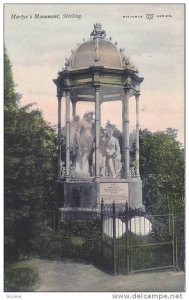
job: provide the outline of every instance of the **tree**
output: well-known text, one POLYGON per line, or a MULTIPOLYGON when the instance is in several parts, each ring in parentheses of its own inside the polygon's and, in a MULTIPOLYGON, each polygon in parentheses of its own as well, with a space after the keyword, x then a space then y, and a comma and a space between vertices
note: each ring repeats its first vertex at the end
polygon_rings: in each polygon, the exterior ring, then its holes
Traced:
POLYGON ((6 48, 4 50, 4 106, 5 112, 7 109, 11 110, 11 108, 15 110, 16 108, 17 110, 17 104, 19 100, 20 96, 19 94, 15 92, 15 84, 13 78, 12 72, 12 68, 8 55, 6 48))
POLYGON ((12 75, 11 65, 7 54, 5 51, 5 102, 4 113, 5 117, 4 132, 4 176, 5 180, 4 197, 5 215, 4 213, 5 227, 5 254, 7 259, 16 258, 19 254, 19 252, 26 251, 30 248, 30 243, 36 227, 39 221, 38 216, 41 209, 57 207, 56 202, 56 196, 55 185, 57 174, 57 139, 55 131, 48 123, 44 121, 40 111, 32 108, 32 104, 23 107, 18 104, 18 95, 15 91, 15 86, 12 75))
POLYGON ((183 206, 184 192, 184 167, 183 150, 180 145, 175 139, 176 135, 176 131, 169 128, 163 132, 150 133, 147 129, 140 131, 140 171, 143 182, 143 199, 147 208, 149 205, 154 212, 166 211, 170 211, 174 208, 177 212, 180 211, 183 206))

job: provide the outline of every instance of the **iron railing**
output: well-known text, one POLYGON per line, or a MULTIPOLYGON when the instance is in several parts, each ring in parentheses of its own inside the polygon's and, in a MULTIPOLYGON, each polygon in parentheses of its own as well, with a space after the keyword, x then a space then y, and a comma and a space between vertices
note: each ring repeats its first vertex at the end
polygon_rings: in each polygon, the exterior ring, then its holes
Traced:
POLYGON ((128 202, 124 205, 117 205, 113 203, 110 205, 105 205, 102 200, 101 204, 93 208, 65 209, 62 211, 41 211, 41 220, 43 227, 47 227, 53 230, 50 236, 43 233, 40 238, 41 251, 48 247, 57 248, 52 251, 56 252, 58 248, 60 257, 71 257, 89 259, 103 269, 115 274, 120 273, 126 274, 136 272, 164 269, 171 268, 183 269, 184 265, 184 252, 185 247, 184 236, 184 214, 176 214, 152 215, 136 210, 131 210, 128 206, 128 202), (55 243, 57 247, 53 247, 55 243))

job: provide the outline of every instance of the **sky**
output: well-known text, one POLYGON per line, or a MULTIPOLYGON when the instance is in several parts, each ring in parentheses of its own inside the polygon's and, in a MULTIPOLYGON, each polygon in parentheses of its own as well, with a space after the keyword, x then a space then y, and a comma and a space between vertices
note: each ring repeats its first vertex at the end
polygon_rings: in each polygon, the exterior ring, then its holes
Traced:
MULTIPOLYGON (((51 79, 57 78, 57 72, 64 67, 65 59, 71 55, 71 50, 76 48, 77 43, 82 43, 83 39, 87 40, 92 32, 94 23, 100 22, 108 37, 112 37, 113 43, 118 41, 118 46, 125 49, 125 53, 138 68, 140 76, 145 78, 141 86, 140 107, 140 125, 142 129, 147 128, 151 131, 164 130, 169 127, 178 129, 178 140, 184 144, 184 5, 180 4, 136 4, 96 4, 76 4, 72 5, 58 4, 6 4, 4 8, 4 41, 12 64, 14 80, 17 85, 15 90, 22 94, 21 104, 36 103, 34 107, 40 109, 43 113, 44 119, 48 121, 53 125, 57 124, 57 108, 56 87, 51 79), (59 19, 35 19, 35 14, 48 15, 60 15, 59 19), (80 16, 80 18, 67 18, 68 14, 80 16), (153 14, 153 19, 147 19, 145 14, 153 14), (157 15, 166 15, 169 17, 157 17, 157 15), (137 18, 130 17, 137 16, 137 18)), ((109 120, 121 130, 121 102, 113 102, 102 105, 102 127, 109 120)), ((130 98, 130 132, 135 128, 135 100, 130 98)), ((82 116, 86 111, 94 109, 93 104, 79 103, 76 111, 82 116)), ((63 125, 65 120, 65 104, 63 99, 62 116, 63 125)))

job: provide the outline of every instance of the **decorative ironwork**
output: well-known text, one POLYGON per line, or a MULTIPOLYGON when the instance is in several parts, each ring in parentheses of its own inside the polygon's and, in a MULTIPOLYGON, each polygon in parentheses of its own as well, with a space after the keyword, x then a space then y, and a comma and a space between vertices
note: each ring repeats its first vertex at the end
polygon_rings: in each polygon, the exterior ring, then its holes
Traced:
POLYGON ((139 212, 130 208, 127 203, 120 205, 113 203, 109 205, 105 205, 102 200, 101 204, 92 208, 85 207, 81 208, 68 207, 61 210, 61 218, 58 223, 58 216, 60 216, 60 211, 45 211, 41 212, 41 221, 44 226, 50 227, 54 230, 51 236, 42 236, 37 244, 40 249, 40 253, 46 250, 46 242, 51 243, 52 247, 60 237, 60 255, 64 257, 77 257, 85 259, 89 259, 97 263, 97 265, 107 271, 113 272, 114 274, 139 272, 143 271, 170 268, 184 269, 184 215, 171 213, 160 215, 153 215, 139 212), (58 230, 61 230, 61 238, 58 230))
POLYGON ((63 161, 61 161, 60 168, 60 178, 65 178, 66 173, 66 169, 65 162, 63 161))
POLYGON ((136 169, 135 164, 134 166, 130 168, 130 172, 131 178, 136 178, 136 169))
POLYGON ((78 175, 76 171, 75 170, 75 166, 72 166, 71 162, 70 164, 70 177, 73 178, 78 178, 78 175))
MULTIPOLYGON (((75 166, 72 166, 72 163, 70 163, 70 168, 69 172, 70 176, 68 177, 72 178, 76 178, 75 179, 79 177, 79 176, 75 170, 75 166)), ((63 161, 61 161, 60 172, 60 178, 65 178, 66 174, 66 169, 65 162, 63 161)), ((134 166, 130 168, 130 172, 131 178, 136 178, 136 169, 135 164, 134 166)), ((118 177, 119 179, 121 176, 121 170, 120 173, 118 177)), ((122 169, 124 166, 123 161, 122 163, 122 169)))
MULTIPOLYGON (((60 172, 60 178, 64 179, 66 176, 66 166, 64 161, 61 161, 60 172)), ((78 178, 78 175, 76 171, 75 170, 75 166, 72 166, 72 163, 70 163, 69 176, 71 178, 78 178)))

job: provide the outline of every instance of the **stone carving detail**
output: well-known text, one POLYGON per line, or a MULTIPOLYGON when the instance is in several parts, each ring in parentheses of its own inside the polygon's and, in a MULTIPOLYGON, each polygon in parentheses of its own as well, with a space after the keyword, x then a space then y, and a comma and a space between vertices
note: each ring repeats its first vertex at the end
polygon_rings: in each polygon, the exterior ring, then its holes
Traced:
POLYGON ((95 25, 94 23, 94 28, 91 34, 91 37, 93 37, 93 39, 98 38, 104 39, 106 37, 106 33, 103 29, 102 31, 102 25, 100 23, 96 23, 95 25))
MULTIPOLYGON (((71 158, 69 174, 70 178, 80 178, 84 177, 95 176, 95 127, 94 112, 88 112, 84 114, 82 119, 77 115, 75 115, 70 123, 70 150, 71 158)), ((121 178, 121 172, 124 163, 121 160, 120 146, 117 138, 113 136, 113 130, 110 126, 110 128, 101 129, 99 147, 99 158, 100 176, 104 177, 121 178)), ((65 162, 61 161, 61 178, 65 178, 66 174, 66 169, 65 162)), ((136 167, 134 164, 130 169, 131 178, 136 178, 136 167)))
POLYGON ((114 178, 115 178, 119 177, 122 165, 121 164, 121 159, 120 148, 118 139, 113 136, 113 130, 110 128, 104 130, 104 134, 101 136, 100 143, 100 148, 101 176, 110 176, 114 178))
MULTIPOLYGON (((72 171, 73 177, 84 177, 95 176, 95 127, 94 112, 86 112, 81 120, 79 116, 75 115, 70 123, 70 149, 72 160, 72 171)), ((121 167, 122 169, 121 160, 120 148, 118 139, 113 136, 113 131, 111 128, 101 129, 99 148, 99 154, 100 176, 106 177, 109 176, 115 178, 120 177, 121 167)))
POLYGON ((89 162, 91 153, 93 149, 95 133, 95 129, 94 112, 86 112, 81 120, 80 117, 76 115, 73 119, 70 124, 70 148, 72 152, 73 159, 72 160, 72 165, 76 172, 78 176, 85 177, 91 176, 90 171, 90 166, 89 162))

